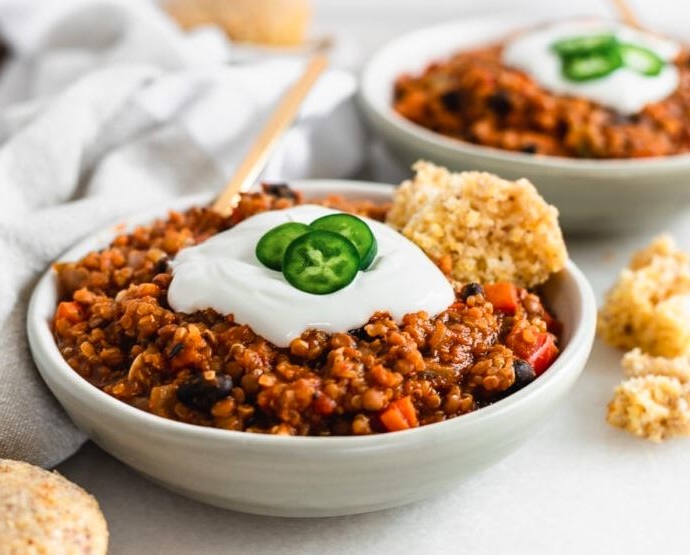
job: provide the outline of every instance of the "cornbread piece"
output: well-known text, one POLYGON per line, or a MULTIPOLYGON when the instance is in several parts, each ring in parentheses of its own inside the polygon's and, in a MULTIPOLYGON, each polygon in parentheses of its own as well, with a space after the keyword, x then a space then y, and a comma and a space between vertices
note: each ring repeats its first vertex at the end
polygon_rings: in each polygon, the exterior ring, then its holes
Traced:
POLYGON ((108 533, 106 522, 95 499, 79 487, 57 473, 47 471, 23 462, 0 459, 0 552, 4 555, 44 555, 61 554, 78 555, 83 554, 98 555, 107 553, 108 533))
POLYGON ((273 45, 295 45, 303 42, 311 17, 311 11, 308 0, 167 0, 164 5, 169 14, 185 29, 206 25, 218 25, 234 40, 244 42, 252 42, 273 45))
POLYGON ((690 356, 687 355, 675 358, 655 357, 645 354, 639 349, 634 349, 624 355, 621 364, 627 377, 640 377, 652 375, 663 376, 678 379, 682 384, 690 383, 690 356))
POLYGON ((650 246, 634 255, 628 268, 622 270, 618 280, 609 292, 599 313, 598 330, 600 337, 612 346, 627 349, 638 347, 652 356, 676 357, 690 351, 690 266, 687 255, 678 250, 672 238, 668 236, 659 236, 650 246))
POLYGON ((611 425, 625 430, 635 435, 657 442, 675 436, 690 435, 690 389, 677 378, 659 375, 645 375, 645 376, 630 378, 621 383, 615 390, 614 397, 608 406, 607 420, 611 425))
POLYGON ((474 172, 452 173, 421 160, 414 165, 416 174, 413 180, 404 182, 395 194, 393 205, 387 221, 420 247, 443 268, 449 267, 450 277, 460 282, 491 282, 510 281, 524 287, 533 287, 546 281, 550 275, 562 269, 567 259, 567 252, 559 226, 557 209, 546 203, 528 180, 508 181, 487 173, 474 172))
POLYGON ((420 160, 414 164, 415 175, 414 179, 404 181, 397 190, 394 196, 394 202, 390 209, 386 220, 388 224, 399 230, 403 229, 421 207, 433 201, 439 194, 459 188, 462 180, 462 173, 451 173, 445 168, 420 160))

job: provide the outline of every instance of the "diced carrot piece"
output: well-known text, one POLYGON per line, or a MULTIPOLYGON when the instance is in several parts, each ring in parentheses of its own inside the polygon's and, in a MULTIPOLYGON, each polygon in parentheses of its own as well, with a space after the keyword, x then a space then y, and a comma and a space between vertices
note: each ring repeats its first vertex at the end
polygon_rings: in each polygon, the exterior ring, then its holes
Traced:
POLYGON ((400 399, 394 403, 400 410, 408 423, 409 423, 411 427, 418 427, 418 422, 417 413, 411 398, 409 395, 405 397, 400 399))
POLYGON ((416 410, 413 405, 411 397, 407 396, 392 403, 381 413, 380 417, 381 421, 388 431, 397 431, 419 426, 416 410))
POLYGON ((548 368, 559 354, 559 350, 555 343, 555 337, 549 333, 542 333, 538 335, 533 352, 525 359, 534 369, 536 375, 539 376, 548 368))
POLYGON ((399 113, 411 120, 416 121, 423 119, 424 113, 427 106, 427 99, 425 94, 421 91, 412 91, 407 95, 403 101, 396 104, 396 108, 399 113))
POLYGON ((487 284, 483 286, 485 297, 494 307, 496 310, 510 314, 514 314, 517 309, 519 301, 518 291, 516 286, 509 282, 499 282, 492 284, 487 284))
POLYGON ((411 428, 410 427, 401 410, 395 405, 391 405, 382 413, 380 417, 383 424, 388 431, 398 431, 411 428))
POLYGON ((83 320, 83 311, 80 305, 76 302, 69 302, 63 301, 58 304, 55 316, 55 320, 66 320, 71 323, 77 323, 83 320))
POLYGON ((315 412, 321 415, 327 416, 333 413, 337 407, 337 403, 331 398, 324 394, 319 394, 314 403, 314 408, 315 412))

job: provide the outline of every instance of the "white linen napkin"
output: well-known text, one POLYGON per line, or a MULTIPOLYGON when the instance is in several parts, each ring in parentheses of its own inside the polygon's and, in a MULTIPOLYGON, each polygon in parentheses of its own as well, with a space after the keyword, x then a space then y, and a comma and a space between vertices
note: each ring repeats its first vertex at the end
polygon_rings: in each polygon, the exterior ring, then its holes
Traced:
MULTIPOLYGON (((75 452, 84 439, 52 397, 33 367, 24 332, 26 304, 36 279, 60 253, 85 234, 121 216, 187 193, 220 189, 246 151, 275 102, 301 70, 301 61, 285 60, 246 65, 221 65, 217 61, 232 58, 232 45, 211 29, 192 37, 179 32, 159 11, 122 2, 88 2, 73 10, 49 15, 26 6, 46 4, 46 0, 0 0, 0 26, 18 55, 0 77, 0 336, 0 458, 15 458, 50 467, 75 452)), ((353 103, 355 80, 345 72, 331 70, 321 79, 305 103, 297 124, 287 133, 265 171, 266 178, 343 177, 355 173, 365 158, 365 135, 353 103)))

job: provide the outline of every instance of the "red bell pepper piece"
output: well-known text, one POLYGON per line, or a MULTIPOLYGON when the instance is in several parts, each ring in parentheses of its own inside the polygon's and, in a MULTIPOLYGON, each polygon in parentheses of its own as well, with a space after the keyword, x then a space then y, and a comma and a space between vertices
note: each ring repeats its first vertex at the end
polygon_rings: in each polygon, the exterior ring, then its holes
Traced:
POLYGON ((515 285, 509 282, 499 282, 497 283, 484 285, 485 298, 494 306, 494 309, 511 315, 515 314, 519 303, 518 289, 515 285))
POLYGON ((536 342, 531 353, 526 360, 534 369, 536 375, 539 376, 548 368, 559 354, 559 350, 555 342, 555 338, 551 333, 545 332, 538 334, 536 342))

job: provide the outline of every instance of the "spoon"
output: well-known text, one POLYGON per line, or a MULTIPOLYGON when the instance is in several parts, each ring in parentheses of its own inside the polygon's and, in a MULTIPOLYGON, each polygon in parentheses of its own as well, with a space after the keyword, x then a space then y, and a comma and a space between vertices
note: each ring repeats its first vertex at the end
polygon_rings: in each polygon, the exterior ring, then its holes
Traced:
POLYGON ((245 192, 251 188, 265 165, 271 152, 278 140, 294 120, 304 99, 328 64, 327 53, 332 43, 328 38, 320 41, 300 77, 288 90, 265 125, 251 148, 230 180, 225 186, 213 204, 213 210, 225 216, 230 215, 238 203, 240 193, 245 192))
POLYGON ((626 25, 639 29, 641 28, 639 21, 637 17, 634 12, 628 4, 626 0, 612 0, 615 8, 618 13, 619 17, 626 25))

